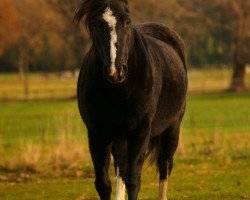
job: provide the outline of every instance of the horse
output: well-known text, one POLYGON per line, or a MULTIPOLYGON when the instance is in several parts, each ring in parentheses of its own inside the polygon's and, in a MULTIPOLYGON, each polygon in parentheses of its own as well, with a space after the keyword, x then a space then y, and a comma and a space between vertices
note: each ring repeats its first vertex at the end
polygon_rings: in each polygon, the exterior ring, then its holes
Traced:
POLYGON ((116 200, 124 200, 126 190, 129 200, 137 200, 140 188, 142 167, 145 159, 149 156, 156 165, 159 173, 159 200, 167 200, 167 193, 168 179, 172 171, 174 154, 178 145, 180 127, 185 111, 188 80, 187 75, 185 44, 179 35, 173 30, 162 24, 156 23, 146 23, 135 25, 132 22, 129 7, 127 0, 84 0, 76 11, 74 19, 78 24, 83 18, 93 44, 84 58, 77 84, 77 93, 79 112, 87 128, 89 148, 95 171, 95 187, 101 200, 110 200, 112 188, 109 176, 109 170, 111 155, 113 156, 117 185, 116 200))

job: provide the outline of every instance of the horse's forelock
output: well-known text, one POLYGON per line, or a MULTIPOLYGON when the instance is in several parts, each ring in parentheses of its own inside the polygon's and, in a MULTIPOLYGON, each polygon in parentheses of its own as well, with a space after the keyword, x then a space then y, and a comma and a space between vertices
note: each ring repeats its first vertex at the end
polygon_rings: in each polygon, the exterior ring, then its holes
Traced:
POLYGON ((76 11, 74 18, 74 20, 77 24, 78 23, 85 17, 85 25, 88 26, 90 20, 93 16, 97 16, 98 14, 102 14, 104 11, 109 5, 110 4, 110 0, 83 0, 79 7, 76 11))
POLYGON ((126 0, 83 0, 76 12, 74 17, 74 21, 78 24, 85 16, 85 24, 87 28, 89 25, 89 21, 90 21, 92 17, 103 14, 103 13, 108 6, 113 5, 114 9, 116 10, 117 14, 124 14, 122 10, 121 11, 120 6, 117 6, 117 3, 123 3, 127 6, 124 7, 126 13, 130 12, 129 11, 128 6, 128 1, 126 0))

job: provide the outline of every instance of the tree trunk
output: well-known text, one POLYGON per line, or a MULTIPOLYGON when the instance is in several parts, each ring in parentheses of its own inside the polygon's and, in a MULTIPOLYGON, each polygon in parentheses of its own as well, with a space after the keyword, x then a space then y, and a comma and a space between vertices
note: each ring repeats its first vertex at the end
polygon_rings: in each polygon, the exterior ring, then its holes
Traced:
POLYGON ((233 61, 234 59, 234 70, 231 83, 231 90, 234 91, 238 92, 246 90, 244 78, 245 78, 245 74, 247 61, 247 49, 246 45, 247 31, 247 13, 244 12, 244 6, 242 3, 241 8, 242 8, 242 12, 238 13, 237 26, 237 28, 235 36, 235 43, 233 61))
POLYGON ((235 62, 234 64, 235 66, 232 78, 231 86, 231 90, 233 91, 240 92, 246 90, 244 79, 245 75, 245 72, 246 64, 237 63, 235 62))
POLYGON ((24 63, 23 56, 23 51, 21 50, 19 59, 18 68, 18 72, 19 80, 22 81, 24 80, 24 69, 23 68, 24 66, 23 61, 24 63))
POLYGON ((25 50, 23 49, 21 49, 20 55, 19 70, 19 74, 21 81, 22 79, 23 84, 24 94, 24 98, 27 99, 29 98, 29 83, 28 79, 29 69, 28 56, 25 50))

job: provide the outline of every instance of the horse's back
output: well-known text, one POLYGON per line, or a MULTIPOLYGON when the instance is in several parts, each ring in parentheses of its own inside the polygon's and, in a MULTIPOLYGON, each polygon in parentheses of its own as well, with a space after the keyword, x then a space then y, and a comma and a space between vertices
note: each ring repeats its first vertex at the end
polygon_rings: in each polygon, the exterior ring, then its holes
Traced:
POLYGON ((186 70, 186 49, 184 41, 181 38, 174 30, 162 24, 158 23, 151 22, 149 23, 145 23, 137 25, 136 26, 135 28, 141 32, 141 33, 159 40, 173 47, 176 51, 180 57, 185 68, 186 70))

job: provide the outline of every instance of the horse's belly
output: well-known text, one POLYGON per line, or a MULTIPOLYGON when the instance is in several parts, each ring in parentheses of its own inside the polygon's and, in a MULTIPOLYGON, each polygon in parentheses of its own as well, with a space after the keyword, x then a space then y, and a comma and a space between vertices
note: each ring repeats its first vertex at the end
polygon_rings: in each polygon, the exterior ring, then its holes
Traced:
MULTIPOLYGON (((158 135, 164 132, 170 126, 179 119, 183 112, 185 108, 186 100, 186 92, 185 87, 183 87, 185 91, 181 92, 178 92, 171 97, 172 96, 166 95, 170 92, 169 90, 159 98, 158 104, 154 118, 152 122, 151 129, 151 136, 153 137, 158 135)), ((174 93, 173 90, 172 93, 174 93)))
POLYGON ((177 114, 173 116, 169 116, 167 113, 163 115, 160 114, 154 118, 153 122, 152 120, 151 131, 151 137, 154 137, 161 134, 162 133, 173 123, 178 119, 178 114, 177 114))

